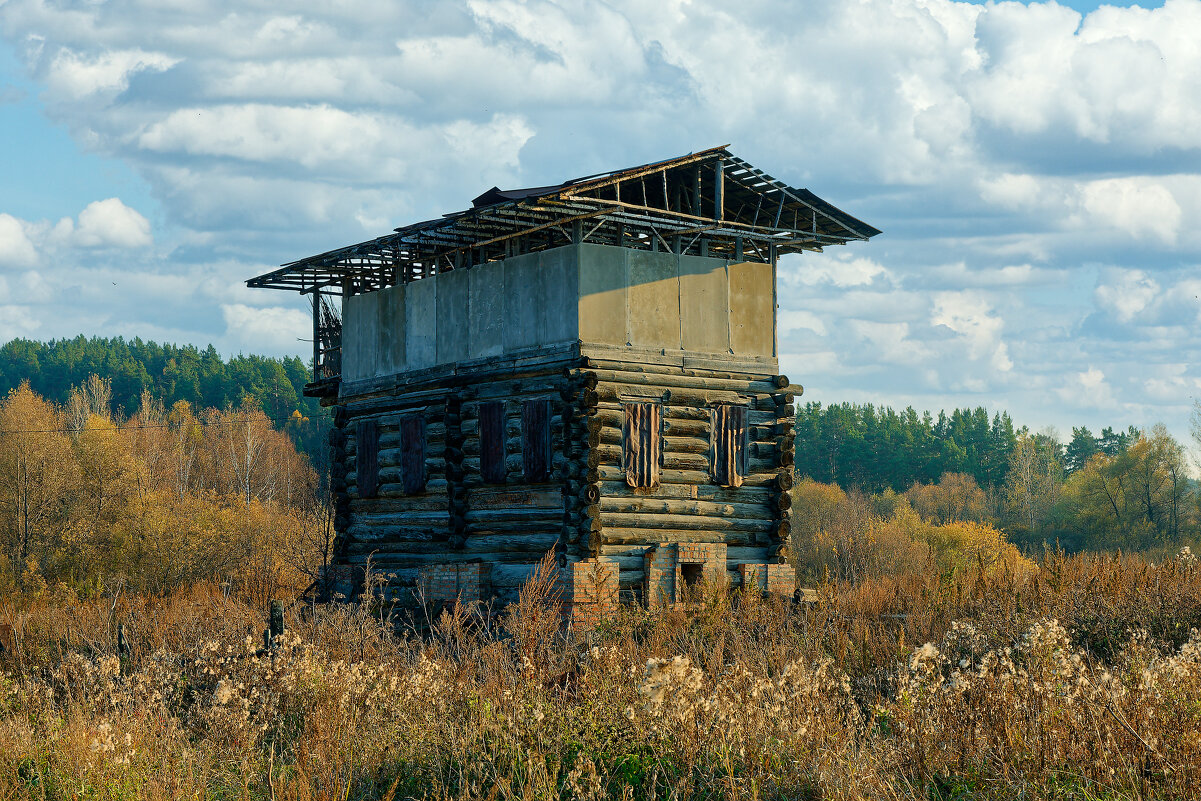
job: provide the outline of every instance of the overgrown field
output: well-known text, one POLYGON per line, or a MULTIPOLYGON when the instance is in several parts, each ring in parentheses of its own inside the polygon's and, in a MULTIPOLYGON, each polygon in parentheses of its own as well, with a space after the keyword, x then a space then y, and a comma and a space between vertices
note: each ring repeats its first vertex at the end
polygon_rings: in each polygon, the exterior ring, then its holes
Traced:
POLYGON ((964 570, 953 583, 935 574, 820 587, 820 602, 802 608, 748 596, 714 594, 695 615, 648 618, 634 611, 587 637, 561 637, 550 584, 533 580, 516 607, 492 618, 479 608, 443 614, 425 634, 394 635, 382 609, 363 606, 293 607, 273 649, 263 648, 264 612, 209 584, 158 599, 121 596, 84 602, 0 601, 5 676, 0 682, 0 798, 821 798, 1191 798, 1201 783, 1201 569, 1188 554, 1156 565, 1137 557, 1050 556, 1035 570, 1015 575, 1002 568, 964 570), (116 624, 122 623, 128 652, 119 654, 116 624))

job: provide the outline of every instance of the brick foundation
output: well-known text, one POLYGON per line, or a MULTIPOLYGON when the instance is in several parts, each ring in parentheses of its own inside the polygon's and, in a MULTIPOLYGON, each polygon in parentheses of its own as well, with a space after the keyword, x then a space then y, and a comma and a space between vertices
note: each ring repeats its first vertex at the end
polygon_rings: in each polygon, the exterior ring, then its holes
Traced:
POLYGON ((789 564, 752 564, 748 563, 738 565, 738 570, 742 580, 742 586, 748 589, 757 587, 763 593, 782 595, 791 597, 794 593, 796 588, 796 580, 795 569, 789 564))
POLYGON ((564 569, 562 574, 563 608, 564 619, 576 630, 587 630, 593 628, 600 622, 612 616, 618 608, 618 582, 619 578, 617 566, 604 560, 590 559, 569 564, 564 569))
POLYGON ((432 565, 422 570, 420 576, 420 587, 424 601, 431 602, 450 603, 456 601, 464 604, 479 601, 490 595, 489 564, 478 563, 459 563, 432 565))
POLYGON ((644 555, 645 585, 644 597, 649 610, 685 609, 687 590, 691 584, 697 591, 722 587, 726 580, 726 545, 722 543, 662 543, 647 550, 644 555))

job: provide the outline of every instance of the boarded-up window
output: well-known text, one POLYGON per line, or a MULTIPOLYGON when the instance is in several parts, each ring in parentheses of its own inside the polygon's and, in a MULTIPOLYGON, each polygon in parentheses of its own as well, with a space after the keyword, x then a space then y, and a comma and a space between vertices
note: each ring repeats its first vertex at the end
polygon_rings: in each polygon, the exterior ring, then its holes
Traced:
POLYGON ((659 482, 660 436, 660 406, 655 403, 631 403, 624 406, 623 444, 624 448, 624 467, 627 484, 632 487, 657 487, 659 482))
POLYGON ((551 464, 550 404, 548 400, 528 400, 522 406, 522 450, 523 472, 525 480, 529 482, 545 482, 550 480, 551 464))
POLYGON ((505 404, 501 402, 482 402, 479 407, 479 428, 481 471, 482 479, 485 483, 502 484, 506 482, 506 445, 505 404))
POLYGON ((377 426, 375 420, 364 420, 357 423, 356 436, 356 463, 357 487, 359 496, 363 498, 373 498, 377 496, 379 475, 378 447, 379 441, 377 426))
POLYGON ((720 405, 713 412, 713 475, 716 482, 724 486, 740 487, 746 474, 746 464, 748 445, 747 407, 734 405, 720 405))
POLYGON ((402 490, 407 494, 416 494, 424 491, 426 479, 426 435, 424 418, 417 415, 409 415, 401 418, 399 428, 400 437, 402 490))

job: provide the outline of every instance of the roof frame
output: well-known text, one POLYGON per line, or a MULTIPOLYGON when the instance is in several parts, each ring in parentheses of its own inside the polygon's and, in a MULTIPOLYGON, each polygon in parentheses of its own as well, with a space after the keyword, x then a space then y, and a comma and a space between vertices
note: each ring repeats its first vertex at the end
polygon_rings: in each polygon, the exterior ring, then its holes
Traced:
POLYGON ((249 286, 331 294, 360 293, 509 256, 560 246, 560 241, 614 243, 626 247, 666 250, 756 261, 774 261, 779 255, 869 239, 880 231, 825 202, 807 190, 790 187, 731 154, 724 146, 646 165, 529 190, 490 190, 476 199, 476 207, 397 229, 385 235, 292 262, 248 281, 249 286))

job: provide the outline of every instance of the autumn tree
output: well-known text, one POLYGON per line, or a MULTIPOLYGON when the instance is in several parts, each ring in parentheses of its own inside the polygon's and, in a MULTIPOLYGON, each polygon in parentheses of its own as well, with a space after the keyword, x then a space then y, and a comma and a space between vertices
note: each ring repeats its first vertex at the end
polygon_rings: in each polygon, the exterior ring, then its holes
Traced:
POLYGON ((1083 468, 1072 475, 1064 487, 1064 501, 1061 513, 1065 521, 1085 538, 1090 547, 1138 549, 1175 544, 1196 533, 1196 502, 1187 473, 1183 450, 1162 425, 1156 425, 1151 432, 1111 455, 1102 451, 1094 454, 1083 468))
POLYGON ((915 484, 904 494, 911 506, 922 518, 937 523, 944 523, 958 520, 985 521, 991 517, 987 496, 971 475, 960 473, 944 473, 936 484, 915 484))
POLYGON ((30 558, 45 554, 59 531, 75 482, 75 466, 69 437, 60 430, 62 423, 58 411, 30 390, 28 383, 23 383, 0 403, 0 523, 5 553, 12 573, 20 573, 30 558))
POLYGON ((1007 530, 1017 539, 1032 543, 1047 533, 1052 521, 1052 514, 1058 502, 1062 480, 1062 468, 1056 455, 1058 448, 1055 442, 1024 434, 1018 440, 1010 456, 1007 478, 1003 490, 1003 519, 1007 530))

